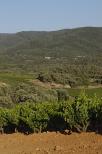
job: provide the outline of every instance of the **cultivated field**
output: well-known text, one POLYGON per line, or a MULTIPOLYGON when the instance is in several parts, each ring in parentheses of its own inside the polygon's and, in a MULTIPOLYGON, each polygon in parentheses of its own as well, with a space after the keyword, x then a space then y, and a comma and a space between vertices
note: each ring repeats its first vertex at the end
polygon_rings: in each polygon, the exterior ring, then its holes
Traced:
POLYGON ((102 136, 98 134, 92 133, 84 133, 80 134, 74 133, 70 135, 65 135, 58 133, 41 133, 43 134, 39 134, 29 135, 28 136, 21 134, 16 134, 4 135, 0 135, 0 154, 102 154, 102 136))

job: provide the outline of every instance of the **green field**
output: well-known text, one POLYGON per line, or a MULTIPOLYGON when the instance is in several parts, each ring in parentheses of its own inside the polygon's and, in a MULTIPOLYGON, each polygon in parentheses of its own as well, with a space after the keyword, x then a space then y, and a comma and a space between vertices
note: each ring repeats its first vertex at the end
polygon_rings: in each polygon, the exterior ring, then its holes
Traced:
POLYGON ((34 78, 34 76, 32 75, 27 74, 23 74, 19 73, 20 74, 16 73, 0 73, 0 82, 2 82, 12 85, 17 85, 19 83, 23 83, 21 82, 27 83, 29 80, 34 78))
MULTIPOLYGON (((0 73, 0 82, 1 82, 12 85, 13 86, 15 86, 19 83, 28 83, 29 85, 29 81, 34 79, 34 75, 32 74, 33 75, 29 74, 24 74, 18 73, 20 74, 16 73, 0 73)), ((86 89, 82 88, 84 89, 81 89, 77 88, 79 89, 75 88, 69 88, 68 91, 69 95, 72 96, 76 96, 80 94, 80 92, 84 90, 86 94, 92 97, 93 96, 96 94, 98 97, 102 97, 102 88, 98 88, 86 89)))
MULTIPOLYGON (((85 88, 85 92, 88 96, 93 97, 95 95, 98 97, 102 97, 102 88, 95 88, 91 89, 86 89, 85 88)), ((79 95, 82 90, 84 90, 84 89, 68 89, 69 95, 74 96, 75 96, 79 95)))

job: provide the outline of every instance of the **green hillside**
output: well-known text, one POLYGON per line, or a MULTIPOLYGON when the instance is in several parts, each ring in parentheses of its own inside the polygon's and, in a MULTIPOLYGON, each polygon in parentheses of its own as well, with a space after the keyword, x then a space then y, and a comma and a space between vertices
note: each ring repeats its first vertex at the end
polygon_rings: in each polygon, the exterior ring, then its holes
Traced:
POLYGON ((37 32, 31 31, 25 32, 21 32, 14 34, 0 34, 0 71, 3 72, 14 72, 19 73, 19 72, 28 74, 32 74, 36 77, 38 77, 38 73, 42 72, 44 77, 45 75, 48 81, 53 81, 59 83, 65 83, 63 84, 69 83, 70 79, 72 84, 78 85, 80 80, 80 84, 83 84, 83 80, 85 83, 92 81, 93 78, 95 82, 100 82, 101 84, 102 72, 102 28, 92 27, 84 27, 82 28, 70 29, 48 32, 37 32))
POLYGON ((31 31, 25 32, 21 32, 14 34, 0 34, 0 106, 4 106, 9 107, 17 103, 29 101, 32 102, 51 101, 55 101, 59 99, 59 89, 60 91, 60 95, 65 98, 70 95, 72 97, 78 94, 83 87, 86 88, 86 92, 91 96, 95 93, 100 97, 102 97, 102 92, 101 94, 102 88, 102 28, 88 27, 84 27, 86 28, 81 28, 61 30, 57 31, 47 32, 35 32, 31 31))
POLYGON ((8 52, 9 51, 15 51, 17 52, 19 50, 27 52, 26 49, 32 50, 32 53, 35 55, 39 55, 37 56, 44 54, 43 56, 55 56, 59 57, 64 56, 69 56, 81 55, 85 55, 97 53, 97 54, 101 52, 102 50, 102 43, 101 45, 102 39, 102 28, 84 27, 86 28, 81 28, 64 30, 49 32, 25 32, 21 32, 14 34, 0 34, 0 48, 6 48, 8 52))
POLYGON ((64 61, 73 61, 72 59, 83 56, 88 56, 95 57, 102 54, 102 28, 86 27, 84 28, 80 28, 64 30, 49 32, 35 32, 31 31, 27 32, 21 32, 14 34, 0 34, 0 71, 1 69, 10 70, 15 70, 15 69, 19 71, 26 70, 30 71, 34 69, 39 66, 39 67, 47 63, 49 64, 57 63, 61 63, 64 61), (51 60, 46 62, 45 56, 46 57, 51 57, 51 60))

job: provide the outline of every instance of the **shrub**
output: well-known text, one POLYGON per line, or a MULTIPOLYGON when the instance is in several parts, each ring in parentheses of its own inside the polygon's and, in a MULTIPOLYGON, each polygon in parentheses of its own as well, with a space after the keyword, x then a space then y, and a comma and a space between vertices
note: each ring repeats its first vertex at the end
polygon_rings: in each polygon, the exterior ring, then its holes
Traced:
POLYGON ((79 95, 79 96, 72 100, 63 101, 63 98, 62 101, 37 103, 27 103, 18 105, 12 109, 8 109, 0 108, 0 128, 2 128, 7 132, 15 132, 15 129, 18 129, 18 131, 23 132, 29 134, 29 133, 46 131, 47 130, 54 131, 58 131, 56 130, 62 131, 66 129, 70 129, 71 130, 80 132, 90 130, 99 131, 97 132, 102 131, 102 100, 97 98, 96 96, 93 98, 88 98, 88 97, 84 92, 79 95))
POLYGON ((57 90, 58 97, 58 101, 65 101, 69 99, 69 95, 67 90, 63 89, 58 89, 60 90, 57 90))
POLYGON ((79 131, 86 131, 89 125, 89 115, 88 111, 89 107, 89 100, 87 96, 83 91, 79 96, 79 97, 76 98, 74 103, 73 104, 74 113, 75 119, 75 123, 74 127, 79 131))

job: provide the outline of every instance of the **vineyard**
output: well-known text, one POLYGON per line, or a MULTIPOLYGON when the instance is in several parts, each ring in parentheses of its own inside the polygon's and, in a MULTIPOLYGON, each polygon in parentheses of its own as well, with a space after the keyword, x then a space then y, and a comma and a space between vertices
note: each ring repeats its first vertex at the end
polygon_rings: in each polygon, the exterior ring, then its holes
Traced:
POLYGON ((0 108, 0 123, 1 133, 7 133, 22 132, 26 134, 42 132, 53 131, 59 131, 65 134, 65 130, 69 130, 68 134, 69 133, 74 132, 80 132, 78 133, 89 131, 94 131, 98 133, 101 133, 102 129, 102 100, 95 96, 93 98, 89 98, 83 91, 80 95, 73 99, 70 99, 66 101, 52 102, 32 103, 28 103, 16 105, 14 108, 10 109, 4 108, 0 108))

